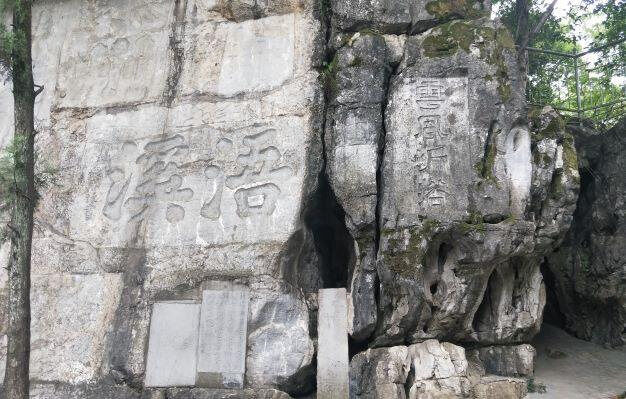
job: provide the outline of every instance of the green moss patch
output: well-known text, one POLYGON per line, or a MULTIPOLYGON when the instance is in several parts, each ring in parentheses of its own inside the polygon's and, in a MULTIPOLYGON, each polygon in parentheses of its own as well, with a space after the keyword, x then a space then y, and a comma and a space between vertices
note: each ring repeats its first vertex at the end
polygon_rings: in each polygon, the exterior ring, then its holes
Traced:
MULTIPOLYGON (((422 44, 425 56, 431 58, 449 57, 454 55, 461 50, 469 53, 472 46, 478 48, 481 58, 486 62, 496 67, 495 79, 498 83, 498 92, 503 102, 511 98, 511 89, 504 52, 514 49, 514 41, 506 28, 500 28, 496 30, 488 26, 484 26, 480 21, 452 21, 442 25, 435 31, 424 39, 422 44)), ((439 1, 436 9, 447 9, 439 1)), ((493 79, 493 76, 489 75, 489 79, 493 79)))
POLYGON ((440 19, 455 17, 470 19, 478 18, 488 16, 488 13, 482 1, 472 0, 436 0, 426 3, 425 7, 428 13, 437 18, 440 19))
POLYGON ((432 238, 440 224, 438 220, 428 219, 419 226, 398 230, 391 229, 381 231, 381 239, 386 239, 388 248, 385 253, 385 263, 392 272, 406 278, 417 278, 426 252, 426 246, 421 242, 432 238))

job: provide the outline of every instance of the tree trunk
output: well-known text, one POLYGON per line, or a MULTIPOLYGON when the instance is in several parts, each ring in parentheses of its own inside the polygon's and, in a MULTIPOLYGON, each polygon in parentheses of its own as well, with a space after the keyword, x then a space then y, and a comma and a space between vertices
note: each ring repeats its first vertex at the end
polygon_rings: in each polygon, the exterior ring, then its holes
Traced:
POLYGON ((11 59, 11 67, 13 87, 15 128, 14 137, 14 190, 11 196, 11 216, 9 229, 11 248, 8 270, 8 302, 7 359, 4 383, 5 399, 27 399, 29 395, 30 322, 30 271, 34 205, 36 196, 34 184, 34 104, 35 96, 32 72, 31 43, 31 0, 17 0, 13 12, 13 32, 16 44, 12 50, 11 59))
POLYGON ((528 53, 525 47, 528 42, 530 33, 529 20, 529 5, 528 0, 516 0, 517 27, 515 41, 517 45, 522 47, 518 47, 518 64, 520 69, 521 77, 519 90, 525 93, 526 88, 528 65, 528 53))

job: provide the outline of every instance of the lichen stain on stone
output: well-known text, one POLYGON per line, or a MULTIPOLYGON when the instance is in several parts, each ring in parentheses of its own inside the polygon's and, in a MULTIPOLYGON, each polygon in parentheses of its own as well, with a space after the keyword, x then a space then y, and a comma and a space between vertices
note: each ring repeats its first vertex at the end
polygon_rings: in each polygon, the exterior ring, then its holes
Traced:
POLYGON ((508 101, 511 96, 511 88, 506 60, 504 55, 504 51, 512 51, 515 47, 512 37, 506 28, 502 27, 496 29, 481 25, 479 21, 452 21, 440 26, 423 40, 423 52, 425 56, 430 58, 449 57, 462 50, 469 54, 472 47, 478 48, 481 59, 496 67, 495 77, 498 83, 497 90, 502 101, 508 101))
POLYGON ((437 18, 448 18, 452 17, 471 18, 477 18, 488 15, 483 1, 467 0, 436 0, 426 3, 425 7, 428 13, 437 18))
POLYGON ((391 271, 403 277, 415 279, 424 263, 424 257, 427 251, 427 247, 426 243, 431 241, 441 224, 438 220, 430 219, 425 219, 421 225, 404 229, 400 231, 393 229, 383 229, 381 232, 381 238, 387 240, 386 263, 391 271))

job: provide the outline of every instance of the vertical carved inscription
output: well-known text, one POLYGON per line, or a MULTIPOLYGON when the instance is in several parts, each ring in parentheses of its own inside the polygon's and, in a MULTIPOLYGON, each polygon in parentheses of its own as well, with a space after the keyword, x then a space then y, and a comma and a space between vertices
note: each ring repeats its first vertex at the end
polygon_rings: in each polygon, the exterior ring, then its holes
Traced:
POLYGON ((418 200, 421 205, 427 207, 439 207, 445 205, 450 191, 448 184, 449 162, 446 146, 449 139, 449 132, 442 125, 441 121, 444 110, 442 106, 445 99, 444 86, 440 80, 434 79, 422 79, 417 86, 418 121, 419 125, 417 131, 414 135, 418 142, 417 152, 414 158, 418 171, 416 175, 416 185, 418 189, 418 200))
POLYGON ((407 151, 411 169, 410 180, 405 183, 414 188, 415 198, 413 211, 423 214, 429 214, 435 217, 448 214, 450 210, 458 205, 464 195, 458 195, 466 190, 463 176, 467 173, 466 160, 468 156, 467 137, 470 129, 468 118, 467 77, 437 78, 412 77, 395 95, 401 104, 396 114, 392 116, 402 128, 406 128, 403 133, 407 149, 398 148, 402 152, 407 151))
POLYGON ((247 335, 247 321, 249 294, 247 290, 220 291, 214 290, 205 290, 203 295, 200 324, 200 336, 198 352, 197 379, 197 385, 206 387, 221 388, 242 388, 245 369, 245 362, 247 335))

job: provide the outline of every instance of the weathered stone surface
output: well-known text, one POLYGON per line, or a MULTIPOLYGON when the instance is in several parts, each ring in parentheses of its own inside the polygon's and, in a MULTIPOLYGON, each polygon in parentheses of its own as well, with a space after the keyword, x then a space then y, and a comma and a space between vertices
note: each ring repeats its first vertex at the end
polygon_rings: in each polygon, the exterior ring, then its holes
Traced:
POLYGON ((139 392, 128 387, 110 384, 91 384, 85 383, 81 384, 55 383, 40 383, 31 381, 30 392, 30 397, 34 399, 158 399, 152 398, 147 394, 143 395, 139 392))
POLYGON ((146 389, 142 392, 128 387, 108 383, 96 384, 83 384, 41 383, 31 383, 31 398, 36 399, 292 399, 289 395, 281 391, 270 389, 253 389, 233 390, 227 389, 191 388, 146 389))
POLYGON ((428 340, 421 343, 412 345, 408 347, 402 346, 369 349, 354 356, 350 365, 350 397, 375 399, 400 398, 418 399, 423 398, 503 398, 523 398, 526 394, 526 380, 496 376, 484 376, 484 371, 478 365, 468 361, 464 348, 446 342, 442 343, 435 340, 428 340))
POLYGON ((178 399, 291 399, 291 396, 281 391, 270 389, 254 389, 236 390, 195 388, 189 389, 171 388, 166 391, 167 399, 178 399))
MULTIPOLYGON (((106 347, 106 336, 111 330, 111 323, 120 296, 121 284, 120 276, 115 274, 93 275, 36 275, 32 275, 31 300, 32 321, 31 328, 31 376, 44 380, 77 383, 87 382, 97 377, 103 364, 106 347)), ((6 339, 3 335, 0 347, 0 363, 4 369, 6 339)))
POLYGON ((459 1, 445 0, 436 0, 432 1, 424 0, 417 1, 403 0, 394 0, 386 2, 375 0, 335 0, 331 2, 333 14, 333 24, 338 28, 345 31, 359 31, 367 28, 388 33, 411 33, 423 31, 437 24, 452 18, 459 18, 476 17, 482 15, 490 15, 491 2, 487 0, 483 1, 463 0, 459 1))
POLYGON ((573 138, 565 129, 565 121, 551 108, 547 107, 541 110, 537 109, 530 112, 533 154, 534 165, 531 189, 532 199, 529 211, 533 213, 537 220, 536 243, 539 250, 552 249, 560 244, 569 228, 573 218, 579 191, 580 183, 576 150, 573 138))
POLYGON ((377 175, 383 131, 383 121, 382 110, 388 75, 385 40, 379 35, 364 34, 354 36, 336 52, 328 78, 331 94, 325 129, 326 171, 331 186, 339 204, 345 213, 345 223, 354 241, 355 261, 350 282, 350 315, 349 328, 352 339, 363 340, 373 333, 376 323, 376 307, 374 295, 376 282, 375 262, 376 240, 375 222, 377 209, 377 175))
MULTIPOLYGON (((548 282, 549 304, 562 310, 568 326, 580 336, 614 344, 623 343, 623 228, 622 140, 612 147, 585 131, 576 132, 579 157, 559 115, 550 109, 527 111, 513 41, 502 24, 483 18, 490 11, 490 1, 332 0, 330 4, 297 0, 124 1, 120 0, 42 0, 35 3, 33 20, 35 81, 46 86, 35 107, 42 164, 57 169, 56 184, 41 190, 33 248, 33 380, 51 382, 34 387, 35 398, 282 398, 311 395, 315 390, 315 342, 322 351, 327 338, 314 328, 326 313, 322 296, 318 315, 317 290, 344 287, 349 291, 346 326, 357 352, 349 367, 350 397, 380 398, 455 397, 518 397, 524 393, 524 381, 482 374, 529 375, 532 371, 531 349, 524 344, 540 329, 546 297, 542 268, 548 282), (201 301, 203 290, 220 290, 233 284, 246 286, 250 293, 249 309, 238 312, 237 324, 248 322, 248 331, 237 334, 237 352, 225 344, 216 352, 200 340, 201 375, 175 384, 207 385, 205 372, 227 373, 247 389, 149 388, 153 374, 152 350, 159 345, 149 344, 152 306, 161 302, 201 301), (210 357, 228 352, 240 361, 227 367, 210 357), (463 348, 450 342, 478 349, 465 355, 463 348)), ((0 146, 8 144, 12 130, 10 85, 0 86, 0 146)), ((5 277, 0 272, 0 305, 6 302, 5 277)), ((0 306, 0 354, 6 316, 0 306)), ((317 353, 320 368, 325 369, 323 353, 317 353)))
MULTIPOLYGON (((626 294, 623 283, 626 277, 626 223, 624 223, 626 186, 624 176, 626 147, 624 137, 626 123, 624 119, 611 130, 600 136, 585 128, 577 128, 570 130, 574 135, 579 157, 578 166, 581 172, 581 190, 573 217, 574 221, 562 245, 548 257, 547 265, 551 286, 555 294, 550 300, 551 322, 562 325, 579 338, 609 345, 622 345, 626 340, 624 329, 626 318, 626 294)), ((563 150, 563 171, 569 163, 571 168, 576 168, 574 155, 563 150)), ((567 190, 556 194, 568 195, 567 190)))
POLYGON ((247 340, 247 328, 249 293, 246 288, 237 290, 234 286, 232 290, 203 290, 199 329, 197 376, 196 385, 217 388, 243 388, 247 340))
POLYGON ((470 390, 470 382, 468 378, 468 363, 465 356, 465 350, 461 347, 448 343, 440 343, 435 340, 428 340, 423 343, 412 345, 408 348, 411 359, 411 373, 408 380, 409 385, 408 398, 412 399, 426 397, 466 397, 470 390))
POLYGON ((250 313, 248 324, 248 349, 246 361, 246 382, 252 386, 269 387, 275 387, 290 393, 306 392, 311 389, 314 382, 314 367, 312 363, 314 355, 314 346, 309 333, 309 320, 306 302, 296 293, 271 291, 260 289, 251 292, 250 313))
POLYGON ((517 377, 518 376, 532 376, 534 368, 534 361, 536 354, 535 349, 529 344, 520 344, 522 345, 500 346, 494 346, 484 347, 474 350, 475 354, 481 361, 487 373, 503 376, 517 377))
POLYGON ((317 392, 316 397, 320 399, 348 399, 349 393, 349 373, 347 311, 347 297, 345 288, 337 289, 323 289, 318 292, 318 334, 317 357, 317 392))
POLYGON ((196 385, 196 372, 198 361, 198 339, 200 319, 200 304, 191 302, 156 302, 153 307, 150 329, 146 367, 146 375, 144 383, 146 387, 189 386, 196 385))
POLYGON ((310 65, 314 41, 305 35, 315 32, 316 26, 306 14, 291 13, 286 15, 273 16, 237 23, 212 23, 194 24, 188 28, 186 57, 181 74, 181 93, 185 95, 195 95, 202 94, 223 97, 231 97, 244 94, 248 97, 300 80, 310 73, 310 65), (215 64, 215 54, 219 54, 220 61, 215 64), (208 43, 204 46, 198 45, 198 41, 208 43))
POLYGON ((369 349, 356 355, 351 359, 350 366, 350 399, 356 398, 373 399, 379 398, 398 399, 405 398, 405 385, 411 366, 410 367, 411 357, 410 359, 408 348, 404 346, 395 346, 397 347, 369 349))
POLYGON ((133 2, 112 2, 107 9, 106 21, 111 21, 114 31, 102 28, 101 8, 91 6, 88 2, 75 1, 76 8, 72 14, 79 18, 72 18, 67 30, 63 48, 59 62, 59 68, 64 72, 59 76, 57 93, 58 107, 86 107, 154 101, 161 95, 167 78, 168 64, 168 39, 171 23, 174 16, 172 1, 157 1, 145 3, 133 2), (140 72, 143 79, 134 79, 140 72))
POLYGON ((450 22, 406 39, 403 59, 391 79, 385 117, 385 144, 382 162, 380 217, 380 242, 377 270, 381 281, 376 345, 387 345, 409 337, 413 340, 436 338, 473 341, 508 342, 529 337, 538 331, 545 297, 537 260, 533 256, 535 223, 526 210, 530 203, 533 165, 529 128, 524 122, 523 98, 517 90, 518 72, 511 39, 505 28, 486 20, 450 22), (502 310, 519 294, 523 299, 512 313, 495 312, 492 319, 485 319, 484 307, 491 306, 483 297, 495 295, 502 310), (507 283, 495 294, 489 277, 505 279, 507 283), (524 270, 523 274, 513 274, 514 270, 524 270))
POLYGON ((473 387, 473 392, 472 397, 475 399, 519 399, 524 398, 527 394, 527 384, 525 379, 515 378, 507 378, 496 376, 484 376, 478 384, 473 387))
POLYGON ((188 0, 192 7, 189 7, 195 18, 202 19, 215 19, 217 14, 221 18, 225 18, 229 20, 240 21, 251 19, 257 19, 273 15, 278 15, 292 13, 312 6, 309 2, 298 0, 287 0, 273 1, 261 0, 252 2, 243 0, 212 0, 208 1, 196 0, 188 0))
MULTIPOLYGON (((57 170, 57 183, 41 191, 33 248, 33 275, 51 277, 81 275, 92 295, 83 304, 93 310, 76 309, 67 331, 61 322, 33 345, 33 379, 61 382, 97 382, 105 378, 139 387, 143 381, 152 303, 165 300, 200 300, 200 287, 205 280, 236 279, 247 285, 265 275, 264 282, 254 287, 264 293, 282 282, 283 265, 305 244, 291 239, 303 230, 302 210, 316 187, 323 159, 321 137, 323 97, 316 67, 322 54, 320 22, 313 17, 311 4, 290 1, 248 5, 234 1, 215 2, 183 1, 43 1, 33 6, 35 81, 46 86, 37 103, 38 147, 43 148, 41 163, 57 170), (97 288, 103 275, 116 281, 115 290, 97 288), (102 310, 91 303, 91 298, 101 298, 102 310), (81 331, 80 340, 68 331, 81 331)), ((308 327, 308 308, 299 298, 286 306, 278 296, 265 299, 268 309, 284 308, 283 315, 265 315, 269 325, 257 323, 249 343, 254 356, 262 356, 275 369, 259 370, 252 361, 252 371, 297 390, 314 380, 313 346, 308 327), (258 345, 276 346, 273 355, 258 345)), ((10 86, 0 86, 0 144, 7 144, 12 131, 10 86)), ((48 285, 34 294, 43 302, 60 294, 48 285)), ((36 332, 40 314, 32 314, 36 332)))

